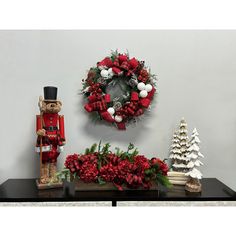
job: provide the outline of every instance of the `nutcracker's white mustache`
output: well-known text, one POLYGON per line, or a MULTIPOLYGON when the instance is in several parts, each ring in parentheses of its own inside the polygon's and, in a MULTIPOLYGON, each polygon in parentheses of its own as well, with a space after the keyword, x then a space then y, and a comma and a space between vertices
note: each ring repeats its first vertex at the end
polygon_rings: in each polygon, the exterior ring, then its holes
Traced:
POLYGON ((53 113, 57 113, 60 112, 61 108, 60 105, 52 103, 48 104, 47 105, 47 111, 49 111, 53 113))

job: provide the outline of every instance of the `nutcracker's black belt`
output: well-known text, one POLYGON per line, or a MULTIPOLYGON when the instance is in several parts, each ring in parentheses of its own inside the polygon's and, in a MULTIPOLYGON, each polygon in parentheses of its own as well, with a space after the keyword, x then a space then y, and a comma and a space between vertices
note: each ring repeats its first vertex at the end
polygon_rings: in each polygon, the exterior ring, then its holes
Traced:
POLYGON ((53 126, 48 126, 50 127, 45 127, 43 128, 47 131, 51 131, 58 130, 58 128, 53 126))

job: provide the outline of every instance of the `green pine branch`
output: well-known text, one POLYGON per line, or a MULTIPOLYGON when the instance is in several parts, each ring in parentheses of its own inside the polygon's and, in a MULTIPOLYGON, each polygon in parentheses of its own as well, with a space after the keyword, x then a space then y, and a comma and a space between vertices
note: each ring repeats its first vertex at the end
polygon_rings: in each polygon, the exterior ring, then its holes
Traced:
POLYGON ((168 188, 171 188, 172 186, 172 185, 169 180, 167 176, 161 175, 159 172, 156 176, 156 181, 163 185, 164 186, 168 188))
POLYGON ((105 182, 99 175, 98 179, 98 183, 101 185, 102 185, 106 184, 106 180, 105 182))
POLYGON ((56 173, 57 178, 61 181, 62 181, 66 180, 70 182, 71 180, 71 173, 69 169, 65 168, 63 169, 59 172, 56 173))

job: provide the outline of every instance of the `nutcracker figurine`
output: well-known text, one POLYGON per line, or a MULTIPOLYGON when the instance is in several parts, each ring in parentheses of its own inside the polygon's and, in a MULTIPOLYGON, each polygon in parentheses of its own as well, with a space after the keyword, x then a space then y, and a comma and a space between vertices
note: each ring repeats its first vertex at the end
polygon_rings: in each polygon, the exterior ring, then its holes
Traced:
POLYGON ((64 116, 58 114, 61 110, 62 103, 57 100, 57 88, 48 86, 44 88, 44 100, 40 95, 38 106, 39 104, 40 114, 36 116, 36 132, 38 136, 36 144, 36 152, 40 154, 40 177, 37 181, 37 185, 39 189, 45 189, 49 188, 62 187, 62 183, 58 179, 56 175, 57 169, 57 159, 65 144, 64 121, 64 116))

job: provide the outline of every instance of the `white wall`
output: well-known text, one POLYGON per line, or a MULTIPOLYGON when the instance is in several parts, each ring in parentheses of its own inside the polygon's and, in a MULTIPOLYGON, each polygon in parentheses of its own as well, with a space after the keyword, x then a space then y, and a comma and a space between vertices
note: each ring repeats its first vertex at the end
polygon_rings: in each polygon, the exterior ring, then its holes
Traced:
POLYGON ((43 94, 43 85, 54 85, 59 87, 58 95, 64 104, 62 112, 65 116, 67 143, 64 154, 60 158, 59 164, 61 168, 67 154, 82 151, 89 145, 100 140, 109 141, 113 145, 125 148, 130 141, 139 147, 140 152, 150 157, 155 156, 167 158, 172 132, 183 115, 189 124, 189 133, 196 126, 200 134, 202 152, 206 157, 204 161, 205 165, 202 170, 205 177, 217 177, 232 188, 236 189, 236 81, 236 31, 0 31, 0 86, 1 108, 0 123, 1 127, 0 138, 0 183, 9 178, 29 178, 38 176, 38 160, 34 152, 35 137, 35 116, 38 112, 38 96, 43 94), (86 71, 98 61, 110 53, 110 49, 117 49, 122 52, 128 49, 131 56, 143 59, 159 77, 157 102, 150 115, 135 127, 129 127, 125 133, 103 125, 94 126, 83 109, 82 98, 78 93, 81 87, 81 81, 86 75, 86 71))

